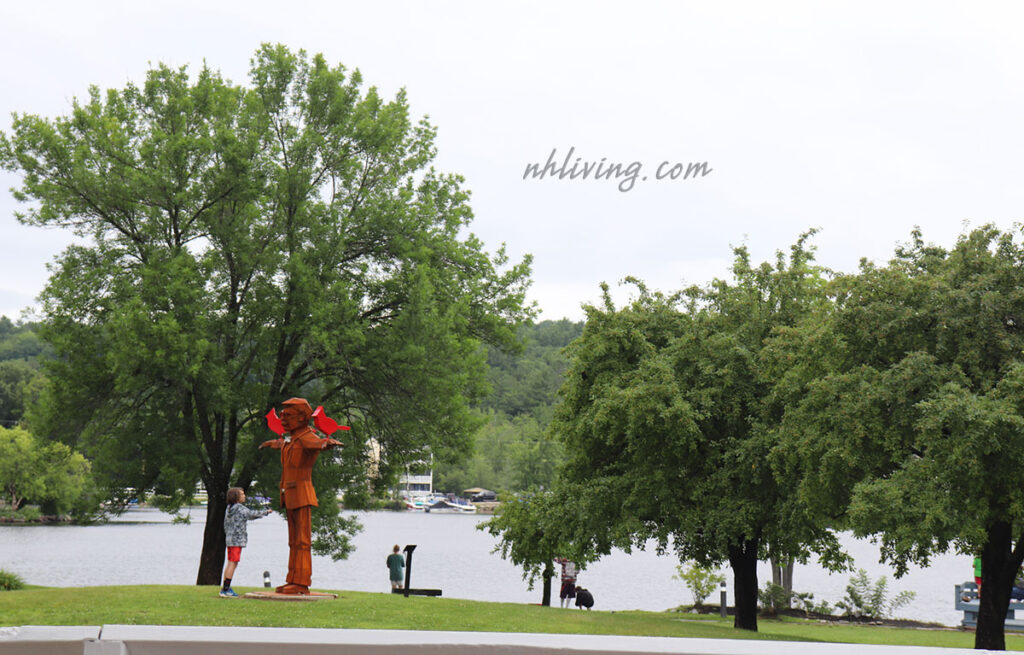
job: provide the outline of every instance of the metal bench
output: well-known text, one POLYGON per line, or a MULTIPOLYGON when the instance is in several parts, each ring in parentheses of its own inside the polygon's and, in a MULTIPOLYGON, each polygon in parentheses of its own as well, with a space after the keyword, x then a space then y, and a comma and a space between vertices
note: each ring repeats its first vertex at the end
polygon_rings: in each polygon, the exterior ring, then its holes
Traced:
MULTIPOLYGON (((977 626, 979 607, 978 585, 974 582, 966 582, 955 586, 955 609, 963 611, 964 615, 960 626, 973 628, 977 626)), ((1006 630, 1024 631, 1024 620, 1015 619, 1015 610, 1024 610, 1024 602, 1011 600, 1006 614, 1004 626, 1006 630)))

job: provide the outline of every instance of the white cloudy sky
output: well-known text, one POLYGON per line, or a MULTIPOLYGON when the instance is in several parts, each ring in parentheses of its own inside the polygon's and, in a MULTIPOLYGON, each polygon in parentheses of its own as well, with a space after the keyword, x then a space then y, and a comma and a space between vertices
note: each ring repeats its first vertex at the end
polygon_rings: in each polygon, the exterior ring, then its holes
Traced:
MULTIPOLYGON (((861 256, 884 261, 918 224, 928 240, 949 245, 965 227, 991 222, 1007 229, 1024 216, 1024 4, 1013 2, 553 2, 433 2, 191 1, 58 2, 39 0, 0 3, 0 129, 9 130, 11 111, 60 115, 93 84, 106 88, 142 80, 151 61, 197 68, 204 60, 234 82, 245 82, 250 57, 261 42, 279 42, 357 69, 388 96, 405 86, 414 114, 427 115, 438 128, 439 168, 465 175, 476 215, 473 229, 491 249, 504 241, 514 256, 535 256, 532 295, 546 318, 582 318, 581 303, 596 301, 602 280, 614 285, 628 274, 666 291, 727 274, 731 246, 746 243, 758 259, 769 258, 809 227, 820 227, 818 261, 839 270, 854 270, 861 256), (585 161, 640 162, 646 179, 625 192, 607 180, 522 179, 526 164, 545 161, 554 148, 562 159, 571 146, 585 161), (713 173, 699 180, 654 180, 662 162, 707 162, 713 173)), ((61 232, 19 226, 12 214, 17 205, 6 191, 18 178, 0 171, 0 313, 15 316, 32 305, 46 278, 46 265, 68 241, 61 232)))

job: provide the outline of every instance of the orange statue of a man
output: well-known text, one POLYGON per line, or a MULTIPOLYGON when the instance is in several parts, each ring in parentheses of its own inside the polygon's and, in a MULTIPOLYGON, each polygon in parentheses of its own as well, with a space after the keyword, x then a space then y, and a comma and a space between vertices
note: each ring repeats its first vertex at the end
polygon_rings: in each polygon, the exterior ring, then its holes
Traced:
POLYGON ((265 441, 258 448, 268 447, 281 450, 282 474, 279 487, 281 504, 286 510, 289 538, 289 560, 286 584, 277 587, 276 592, 285 594, 308 595, 311 582, 311 507, 319 505, 312 482, 312 469, 320 451, 344 445, 333 438, 320 438, 309 426, 313 411, 309 403, 303 398, 292 398, 283 402, 280 422, 285 432, 282 438, 265 441))

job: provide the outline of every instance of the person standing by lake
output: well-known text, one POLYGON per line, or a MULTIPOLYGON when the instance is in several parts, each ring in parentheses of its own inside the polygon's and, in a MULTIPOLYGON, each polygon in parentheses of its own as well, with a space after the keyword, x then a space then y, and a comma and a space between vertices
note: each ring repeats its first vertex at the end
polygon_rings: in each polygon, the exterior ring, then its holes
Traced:
POLYGON ((267 516, 271 509, 259 510, 248 509, 244 504, 246 497, 244 490, 238 487, 231 487, 226 494, 227 507, 224 519, 224 524, 227 552, 227 563, 224 571, 223 586, 219 594, 222 597, 238 597, 237 593, 231 587, 232 579, 240 559, 241 550, 247 545, 247 521, 253 520, 267 516))
POLYGON ((399 552, 401 550, 397 544, 393 548, 393 552, 387 558, 386 564, 389 570, 389 576, 392 589, 403 589, 403 583, 404 575, 403 570, 405 565, 404 558, 399 552))
POLYGON ((577 568, 575 563, 565 558, 559 557, 554 560, 561 565, 560 607, 566 608, 571 607, 573 599, 575 599, 576 595, 577 568))

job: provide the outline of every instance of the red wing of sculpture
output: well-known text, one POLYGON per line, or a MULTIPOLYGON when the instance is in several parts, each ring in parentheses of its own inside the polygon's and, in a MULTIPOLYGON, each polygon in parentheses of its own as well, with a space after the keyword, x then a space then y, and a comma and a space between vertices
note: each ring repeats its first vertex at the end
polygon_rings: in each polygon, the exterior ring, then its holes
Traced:
POLYGON ((284 434, 285 430, 280 419, 277 414, 275 409, 271 409, 266 415, 267 422, 269 429, 279 435, 284 434))
POLYGON ((313 413, 314 424, 317 429, 328 436, 339 429, 344 430, 350 430, 350 426, 344 426, 340 425, 334 420, 327 416, 324 411, 322 406, 318 406, 313 413))

